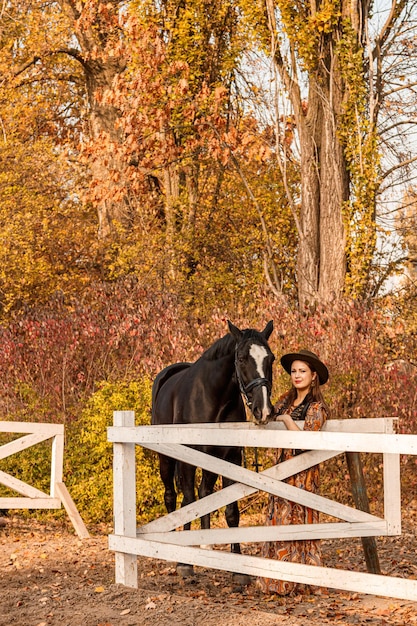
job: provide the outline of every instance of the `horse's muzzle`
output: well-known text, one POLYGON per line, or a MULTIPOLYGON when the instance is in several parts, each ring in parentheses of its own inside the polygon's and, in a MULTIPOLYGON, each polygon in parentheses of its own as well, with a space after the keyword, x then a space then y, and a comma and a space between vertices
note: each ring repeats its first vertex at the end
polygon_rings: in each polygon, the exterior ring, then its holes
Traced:
POLYGON ((255 424, 260 425, 265 425, 273 419, 274 411, 272 404, 270 407, 262 408, 258 407, 254 409, 252 413, 254 418, 255 424))

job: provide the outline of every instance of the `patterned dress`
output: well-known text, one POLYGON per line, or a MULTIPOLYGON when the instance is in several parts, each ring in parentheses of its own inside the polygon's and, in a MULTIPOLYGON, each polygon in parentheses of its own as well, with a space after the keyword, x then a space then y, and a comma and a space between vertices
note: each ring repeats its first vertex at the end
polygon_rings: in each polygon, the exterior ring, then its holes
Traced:
MULTIPOLYGON (((321 566, 321 552, 319 540, 295 540, 293 541, 276 541, 263 544, 262 555, 267 558, 276 559, 283 561, 321 566)), ((319 522, 319 512, 301 505, 276 496, 271 495, 269 499, 265 525, 313 524, 319 522)), ((316 493, 319 487, 319 467, 318 465, 288 478, 285 482, 290 485, 316 493)), ((303 586, 293 582, 262 578, 258 578, 258 586, 266 593, 284 595, 303 591, 303 586)), ((321 429, 326 419, 326 412, 321 402, 310 402, 304 417, 305 421, 304 430, 316 431, 321 429)), ((295 419, 301 419, 302 405, 296 408, 286 406, 286 393, 278 402, 275 408, 277 414, 289 413, 295 419)), ((300 451, 288 449, 277 449, 276 462, 282 462, 291 458, 300 451)))

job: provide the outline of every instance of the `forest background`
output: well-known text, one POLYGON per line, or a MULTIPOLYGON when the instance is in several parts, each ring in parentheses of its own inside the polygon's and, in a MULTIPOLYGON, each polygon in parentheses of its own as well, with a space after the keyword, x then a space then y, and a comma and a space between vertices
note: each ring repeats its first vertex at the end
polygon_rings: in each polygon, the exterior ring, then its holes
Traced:
MULTIPOLYGON (((329 365, 331 380, 325 391, 334 419, 398 416, 400 432, 417 432, 416 200, 416 73, 417 41, 416 2, 248 0, 78 0, 4 0, 0 10, 0 419, 65 423, 66 430, 65 481, 85 521, 111 520, 111 447, 106 441, 106 426, 111 424, 113 410, 135 409, 138 423, 149 423, 151 384, 158 371, 172 362, 195 360, 212 342, 227 332, 227 318, 240 327, 263 328, 270 318, 276 327, 269 343, 278 359, 283 352, 306 347, 315 352, 329 365)), ((40 446, 4 461, 1 468, 42 489, 49 483, 50 448, 40 446)), ((138 517, 144 521, 162 511, 162 495, 153 455, 138 450, 138 470, 141 474, 138 517)), ((288 380, 277 365, 274 375, 273 399, 286 388, 288 380)))

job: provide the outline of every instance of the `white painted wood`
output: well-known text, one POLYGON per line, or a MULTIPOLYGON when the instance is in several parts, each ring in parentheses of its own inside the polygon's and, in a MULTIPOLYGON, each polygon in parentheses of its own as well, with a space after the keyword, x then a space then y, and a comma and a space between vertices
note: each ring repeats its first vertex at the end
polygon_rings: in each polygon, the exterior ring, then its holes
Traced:
POLYGON ((46 435, 46 439, 60 434, 64 434, 64 425, 60 424, 40 423, 5 421, 0 421, 0 432, 17 433, 31 433, 35 432, 46 435))
MULTIPOLYGON (((400 455, 383 453, 383 471, 384 493, 384 514, 387 524, 387 531, 389 535, 401 535, 401 491, 400 468, 400 455)), ((390 423, 386 423, 386 430, 387 434, 391 434, 394 430, 394 425, 390 423)))
MULTIPOLYGON (((135 463, 135 443, 113 443, 113 480, 114 502, 114 533, 129 537, 136 537, 136 486, 135 463)), ((134 553, 115 552, 115 573, 115 581, 129 587, 137 588, 137 559, 134 553)), ((132 427, 135 422, 135 415, 133 411, 115 411, 113 415, 114 425, 118 427, 132 427)))
POLYGON ((50 424, 0 421, 0 432, 15 433, 24 433, 24 435, 5 444, 0 447, 0 460, 8 457, 32 446, 52 438, 51 463, 50 496, 49 495, 0 470, 0 483, 26 497, 0 497, 0 508, 7 509, 59 509, 63 503, 77 532, 81 538, 87 532, 66 487, 62 481, 63 471, 64 430, 63 424, 50 424), (61 495, 57 496, 58 491, 61 495))
POLYGON ((359 419, 344 419, 340 420, 332 419, 326 421, 322 428, 322 432, 350 433, 353 432, 358 433, 362 432, 373 433, 386 433, 387 424, 391 424, 392 430, 391 432, 395 432, 394 425, 398 423, 398 418, 394 417, 386 417, 382 418, 372 417, 373 418, 359 419))
POLYGON ((55 496, 55 485, 63 482, 63 467, 64 445, 64 434, 63 432, 54 436, 52 443, 51 471, 51 496, 55 496))
POLYGON ((8 474, 0 470, 0 483, 9 488, 27 497, 32 498, 44 498, 51 497, 47 494, 8 474))
MULTIPOLYGON (((194 424, 169 425, 159 426, 139 426, 141 432, 157 432, 161 427, 166 434, 179 429, 183 434, 195 430, 207 432, 208 431, 221 432, 223 437, 223 432, 246 433, 250 433, 250 438, 253 433, 276 431, 286 432, 286 429, 282 422, 271 422, 266 425, 258 425, 252 422, 230 422, 228 423, 203 423, 198 425, 194 424)), ((321 432, 352 433, 386 433, 386 423, 397 424, 398 418, 390 417, 380 418, 357 419, 344 419, 340 420, 332 419, 325 422, 321 432)), ((108 437, 109 441, 117 440, 121 441, 125 439, 125 429, 115 429, 109 426, 108 430, 108 437)), ((300 420, 299 425, 303 426, 304 422, 300 420)))
MULTIPOLYGON (((181 561, 199 566, 243 573, 253 576, 259 576, 280 579, 312 585, 403 599, 417 602, 417 581, 400 578, 321 567, 292 563, 252 556, 233 554, 225 551, 215 550, 208 550, 191 547, 182 547, 180 555, 181 561)), ((171 561, 177 561, 179 546, 125 537, 109 535, 109 549, 171 561)))
MULTIPOLYGON (((259 489, 244 485, 240 483, 236 483, 228 487, 215 492, 203 499, 180 508, 170 514, 153 521, 139 528, 137 532, 150 532, 171 531, 206 514, 219 509, 233 502, 250 495, 256 493, 259 489)), ((262 472, 262 475, 271 476, 279 480, 284 480, 296 472, 318 464, 339 454, 339 452, 310 451, 281 463, 262 472)))
MULTIPOLYGON (((39 434, 35 432, 33 434, 25 435, 21 437, 3 445, 0 448, 0 461, 12 455, 20 452, 28 448, 44 441, 51 437, 43 433, 39 434)), ((35 430, 33 424, 31 429, 35 430)))
POLYGON ((60 482, 56 484, 56 491, 62 502, 72 523, 74 527, 76 532, 80 539, 85 539, 90 537, 89 533, 66 487, 64 483, 60 482))
POLYGON ((323 538, 328 539, 370 536, 386 536, 386 524, 384 520, 372 523, 319 523, 307 525, 265 526, 229 528, 215 528, 208 530, 195 530, 175 532, 145 532, 141 532, 137 535, 140 539, 170 543, 180 546, 187 545, 191 546, 228 544, 235 543, 261 543, 266 541, 307 540, 319 539, 323 538))
POLYGON ((61 500, 58 498, 53 498, 49 496, 44 498, 7 497, 0 497, 0 509, 59 509, 61 506, 61 500))
POLYGON ((399 454, 413 454, 417 447, 417 436, 395 435, 396 418, 365 420, 344 420, 327 422, 331 427, 318 433, 306 432, 293 433, 282 429, 277 422, 263 429, 250 424, 210 425, 175 427, 126 427, 109 429, 109 439, 123 446, 129 445, 127 438, 146 447, 229 477, 239 482, 180 510, 137 529, 137 538, 117 533, 109 537, 109 547, 123 554, 147 556, 232 571, 354 591, 407 599, 417 599, 417 582, 402 579, 287 563, 234 554, 219 550, 202 550, 193 546, 259 542, 278 539, 287 540, 307 538, 364 537, 396 534, 401 530, 399 454), (384 460, 384 486, 390 493, 384 495, 385 511, 384 519, 347 507, 320 496, 299 490, 282 482, 285 478, 345 451, 363 451, 382 452, 384 460), (335 523, 278 527, 250 527, 170 532, 180 526, 237 499, 243 498, 259 490, 266 491, 301 503, 346 521, 335 523), (258 474, 190 449, 182 444, 218 444, 244 445, 250 447, 278 447, 305 448, 310 451, 258 474))
MULTIPOLYGON (((315 432, 307 431, 294 431, 271 429, 267 427, 260 427, 256 430, 245 430, 244 424, 238 429, 222 429, 218 431, 202 427, 183 428, 183 426, 173 426, 143 426, 135 428, 108 429, 108 436, 110 441, 127 442, 133 442, 149 447, 149 444, 170 443, 181 443, 185 445, 229 445, 274 448, 329 450, 335 450, 353 452, 380 452, 417 455, 417 437, 413 435, 406 435, 358 432, 342 433, 322 431, 315 432)), ((360 423, 365 420, 352 420, 360 423)))
POLYGON ((314 493, 294 487, 290 485, 267 476, 263 473, 259 474, 185 446, 160 444, 154 445, 148 443, 146 447, 189 463, 198 467, 204 468, 242 483, 247 484, 259 490, 273 494, 314 509, 343 520, 352 522, 367 521, 374 521, 378 518, 370 514, 330 500, 314 493))

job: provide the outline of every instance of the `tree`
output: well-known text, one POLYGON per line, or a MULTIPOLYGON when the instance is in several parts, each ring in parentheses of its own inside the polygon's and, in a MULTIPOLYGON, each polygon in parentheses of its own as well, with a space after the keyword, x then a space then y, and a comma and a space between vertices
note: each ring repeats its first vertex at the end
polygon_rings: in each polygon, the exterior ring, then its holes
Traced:
POLYGON ((207 291, 221 299, 238 287, 240 293, 253 293, 252 286, 263 281, 263 266, 273 275, 275 260, 282 285, 293 285, 293 265, 282 261, 287 255, 273 231, 271 206, 282 205, 283 241, 293 241, 287 207, 278 176, 268 176, 276 170, 268 154, 259 124, 247 111, 237 80, 240 60, 247 45, 247 29, 234 2, 207 4, 194 0, 179 5, 175 2, 102 2, 95 0, 79 3, 69 0, 51 4, 38 0, 22 0, 16 10, 11 6, 2 54, 5 84, 16 102, 24 91, 28 114, 24 121, 41 110, 46 113, 52 149, 55 135, 57 154, 69 153, 72 162, 82 162, 91 178, 87 195, 83 180, 77 177, 77 198, 97 208, 104 275, 113 279, 130 272, 154 278, 164 288, 173 284, 191 303, 213 279, 207 291), (41 103, 38 93, 46 93, 41 103), (30 102, 36 102, 30 114, 30 102))
POLYGON ((236 291, 241 297, 253 292, 252 286, 264 282, 278 294, 293 293, 296 282, 301 308, 339 298, 343 292, 362 299, 375 295, 382 278, 375 265, 382 186, 414 159, 393 144, 394 133, 413 111, 412 62, 416 47, 405 30, 413 31, 411 2, 397 2, 379 30, 371 33, 372 5, 331 0, 316 5, 283 1, 250 4, 247 0, 205 3, 199 0, 132 1, 66 0, 50 3, 39 0, 21 0, 10 5, 2 17, 1 52, 3 103, 22 99, 28 112, 20 126, 36 121, 54 156, 66 154, 64 190, 57 179, 57 193, 65 196, 73 180, 77 206, 97 207, 102 274, 111 279, 130 273, 154 279, 163 289, 174 286, 192 303, 207 286, 215 294, 236 291), (285 108, 277 96, 275 128, 261 118, 259 86, 250 82, 248 56, 262 47, 271 56, 279 82, 276 93, 286 90, 285 108), (402 72, 396 86, 392 79, 399 68, 402 72), (382 140, 391 148, 381 153, 382 140), (297 250, 296 272, 293 261, 297 250))
MULTIPOLYGON (((123 28, 126 42, 128 70, 115 81, 108 97, 120 113, 119 125, 124 138, 119 146, 111 144, 112 153, 119 151, 119 161, 131 164, 123 174, 123 182, 137 213, 128 233, 124 230, 123 246, 133 239, 135 255, 118 255, 119 260, 129 258, 128 265, 118 264, 118 271, 141 271, 141 265, 154 275, 156 271, 165 288, 170 284, 184 292, 185 299, 198 305, 221 301, 236 289, 239 295, 253 293, 253 285, 263 281, 264 258, 271 264, 275 261, 284 269, 282 283, 293 282, 293 265, 282 263, 283 253, 277 254, 279 235, 271 238, 273 227, 272 207, 280 203, 288 216, 288 208, 281 184, 273 175, 278 170, 270 158, 259 122, 244 107, 237 81, 237 74, 244 48, 246 27, 238 18, 237 6, 232 2, 211 3, 210 7, 198 0, 193 0, 179 7, 175 1, 160 5, 150 2, 134 4, 123 28), (151 263, 144 255, 150 249, 153 256, 151 263)), ((283 217, 282 239, 293 242, 289 220, 283 217)), ((118 183, 113 186, 113 194, 119 194, 118 183)), ((108 187, 102 189, 102 193, 112 193, 108 187)), ((112 171, 110 181, 119 173, 112 171)))
POLYGON ((57 29, 52 5, 39 14, 27 12, 25 3, 14 3, 2 13, 0 25, 0 68, 2 79, 0 86, 0 113, 1 125, 0 148, 0 314, 3 320, 11 311, 21 310, 31 305, 43 303, 56 294, 72 294, 83 289, 95 274, 94 265, 96 259, 94 214, 88 205, 82 205, 79 199, 79 191, 84 183, 84 172, 72 157, 75 151, 70 149, 79 138, 80 129, 79 118, 83 100, 74 66, 57 67, 46 52, 42 63, 31 55, 31 46, 40 53, 44 50, 45 40, 40 33, 41 24, 52 35, 57 29))
MULTIPOLYGON (((281 84, 291 104, 295 132, 298 136, 301 177, 301 204, 291 201, 299 239, 297 270, 299 301, 302 309, 319 301, 329 302, 347 292, 359 298, 367 297, 377 237, 376 218, 377 196, 384 178, 381 163, 381 149, 384 127, 384 102, 389 93, 393 96, 396 92, 394 85, 387 87, 393 71, 384 74, 401 49, 415 47, 409 30, 415 27, 410 19, 411 3, 393 1, 388 17, 371 36, 371 23, 373 4, 365 0, 350 3, 343 0, 315 3, 266 0, 266 13, 262 22, 264 27, 262 40, 266 51, 267 45, 281 84)), ((412 95, 413 84, 407 75, 402 90, 412 95)), ((397 167, 410 163, 410 158, 402 157, 397 167)), ((397 117, 391 126, 397 127, 405 121, 397 117)), ((411 52, 407 58, 409 75, 412 67, 411 52)))

